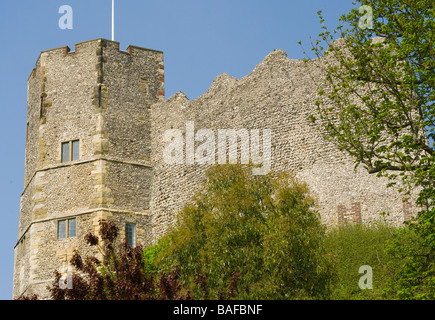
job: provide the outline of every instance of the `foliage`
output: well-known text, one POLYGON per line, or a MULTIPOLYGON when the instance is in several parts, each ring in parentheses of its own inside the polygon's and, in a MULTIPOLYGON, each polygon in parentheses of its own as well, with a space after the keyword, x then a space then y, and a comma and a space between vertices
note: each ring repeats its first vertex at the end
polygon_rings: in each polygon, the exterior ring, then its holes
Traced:
MULTIPOLYGON (((326 232, 320 223, 318 213, 314 210, 315 202, 308 192, 307 186, 286 175, 251 176, 249 168, 238 166, 216 166, 208 171, 208 185, 180 214, 179 225, 155 245, 144 248, 140 246, 133 248, 125 243, 115 245, 119 230, 112 221, 100 221, 100 238, 90 233, 85 238, 89 245, 99 250, 101 258, 90 256, 84 259, 77 251, 70 262, 75 268, 72 290, 60 288, 61 276, 57 271, 50 290, 52 299, 63 300, 206 299, 336 299, 342 300, 357 299, 394 299, 417 293, 426 295, 431 289, 416 282, 414 286, 404 286, 401 266, 407 264, 409 257, 403 247, 418 249, 419 239, 416 232, 409 228, 392 228, 382 225, 376 226, 346 225, 326 232), (362 264, 373 267, 373 290, 361 290, 357 284, 361 275, 357 272, 362 264)), ((19 297, 18 300, 36 300, 37 295, 19 297)), ((419 273, 419 264, 413 264, 419 273)))
POLYGON ((330 231, 325 242, 327 251, 333 255, 334 267, 336 277, 334 283, 331 298, 338 300, 362 300, 393 299, 397 298, 393 292, 386 292, 385 288, 396 280, 396 272, 404 261, 396 258, 389 250, 391 242, 396 239, 395 234, 403 230, 395 228, 382 224, 375 226, 367 226, 351 224, 346 224, 330 231), (362 274, 359 274, 359 268, 364 265, 371 266, 373 273, 373 289, 363 290, 359 287, 359 280, 362 274))
POLYGON ((224 165, 211 168, 207 173, 208 181, 204 192, 197 195, 194 199, 179 215, 179 223, 169 236, 173 243, 160 254, 160 263, 163 268, 171 269, 175 264, 180 266, 181 274, 180 281, 190 288, 194 298, 216 298, 216 289, 231 280, 235 272, 239 273, 238 289, 234 298, 243 299, 282 299, 327 298, 329 291, 330 270, 322 251, 322 242, 324 238, 324 229, 320 223, 318 214, 314 209, 314 200, 309 196, 307 186, 284 174, 274 178, 270 175, 264 176, 251 176, 249 168, 235 165, 224 165), (207 279, 209 286, 201 286, 202 279, 207 279))
POLYGON ((434 257, 433 249, 424 243, 428 240, 423 238, 420 232, 414 228, 406 228, 397 233, 392 241, 392 245, 388 249, 389 253, 402 262, 401 268, 396 268, 396 272, 394 276, 385 288, 384 293, 388 295, 394 293, 398 299, 417 299, 422 300, 431 299, 435 299, 435 280, 433 267, 434 257))
POLYGON ((163 237, 159 239, 158 238, 157 244, 151 245, 144 249, 143 252, 144 269, 146 273, 151 273, 156 274, 159 272, 158 257, 162 251, 166 249, 171 243, 171 241, 170 237, 163 237))
MULTIPOLYGON (((189 290, 180 284, 180 268, 176 266, 167 272, 158 272, 154 263, 157 254, 164 246, 164 242, 160 241, 158 245, 152 246, 145 249, 141 246, 132 247, 124 242, 115 250, 115 241, 118 236, 118 229, 113 221, 100 220, 100 238, 89 232, 85 237, 86 242, 92 247, 97 247, 103 259, 99 259, 94 255, 88 256, 84 259, 76 250, 70 262, 75 270, 72 276, 72 287, 68 289, 67 280, 65 280, 65 287, 60 285, 63 280, 62 276, 58 271, 54 272, 55 276, 52 285, 48 289, 53 300, 191 300, 192 296, 189 290)), ((232 297, 237 288, 238 273, 234 273, 226 289, 218 288, 219 299, 228 299, 232 297)), ((39 300, 38 296, 34 294, 30 296, 21 296, 16 300, 39 300)), ((202 285, 208 285, 205 280, 202 285)))
MULTIPOLYGON (((358 2, 372 9, 373 28, 360 27, 360 22, 363 17, 357 7, 339 20, 348 26, 340 25, 332 34, 323 24, 322 31, 312 49, 321 60, 326 72, 324 82, 318 83, 318 114, 312 116, 311 120, 320 122, 328 138, 354 158, 357 166, 362 164, 370 173, 388 177, 391 186, 400 182, 404 185, 398 189, 409 195, 414 189, 419 193, 416 203, 421 209, 416 220, 409 225, 419 242, 413 246, 401 246, 396 252, 405 253, 409 258, 402 271, 397 293, 404 299, 430 299, 435 297, 434 287, 435 211, 435 157, 433 143, 435 136, 434 88, 435 82, 435 54, 434 50, 435 36, 435 10, 432 0, 368 0, 358 2), (331 43, 335 35, 342 37, 340 41, 331 43), (322 46, 323 41, 330 45, 325 52, 322 46)), ((320 11, 321 24, 325 21, 320 11)))
POLYGON ((102 260, 98 259, 94 256, 89 256, 83 259, 77 250, 70 262, 77 272, 73 273, 72 289, 64 289, 59 286, 61 274, 56 271, 53 283, 49 289, 53 300, 142 300, 157 299, 161 300, 172 299, 190 299, 189 291, 183 289, 178 280, 179 276, 179 270, 175 268, 169 272, 159 276, 156 282, 153 274, 144 268, 143 246, 132 247, 125 242, 121 244, 116 254, 114 242, 118 235, 118 229, 113 221, 100 220, 100 238, 90 233, 86 235, 85 239, 90 246, 97 246, 102 255, 102 260))

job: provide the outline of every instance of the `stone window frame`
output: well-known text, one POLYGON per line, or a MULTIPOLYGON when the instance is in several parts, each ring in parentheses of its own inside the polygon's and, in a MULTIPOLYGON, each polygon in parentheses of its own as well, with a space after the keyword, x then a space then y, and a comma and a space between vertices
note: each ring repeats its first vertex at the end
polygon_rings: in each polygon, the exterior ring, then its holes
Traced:
POLYGON ((45 100, 47 95, 44 93, 42 93, 40 97, 40 103, 39 118, 42 119, 44 117, 45 113, 45 106, 44 108, 45 100))
POLYGON ((70 218, 65 218, 57 219, 56 222, 56 239, 59 240, 63 240, 77 237, 77 218, 75 217, 68 217, 70 218), (65 233, 64 237, 59 237, 59 227, 61 222, 65 222, 65 233), (73 234, 71 237, 70 232, 70 222, 71 220, 75 220, 74 236, 73 234))
POLYGON ((99 107, 102 107, 103 106, 102 99, 103 99, 102 92, 102 85, 99 85, 98 88, 98 103, 99 107))
POLYGON ((81 139, 76 139, 72 140, 66 141, 60 143, 60 150, 61 154, 60 157, 60 161, 61 163, 65 163, 69 162, 76 161, 80 160, 81 156, 80 147, 81 143, 81 139), (73 146, 74 142, 78 142, 78 157, 77 159, 73 159, 73 146), (64 161, 63 154, 63 148, 65 144, 69 144, 68 159, 64 161))
POLYGON ((132 248, 136 247, 137 239, 137 232, 136 223, 130 222, 125 222, 125 229, 124 227, 125 235, 125 240, 132 248), (132 239, 130 236, 128 230, 128 226, 132 227, 132 239))
POLYGON ((150 91, 150 79, 146 78, 140 78, 139 83, 139 87, 140 91, 144 97, 148 98, 150 91))
POLYGON ((26 236, 23 236, 21 240, 20 241, 21 255, 22 257, 25 256, 26 250, 25 251, 26 240, 26 236))
POLYGON ((27 143, 29 136, 29 127, 30 125, 29 120, 26 125, 26 143, 27 143))

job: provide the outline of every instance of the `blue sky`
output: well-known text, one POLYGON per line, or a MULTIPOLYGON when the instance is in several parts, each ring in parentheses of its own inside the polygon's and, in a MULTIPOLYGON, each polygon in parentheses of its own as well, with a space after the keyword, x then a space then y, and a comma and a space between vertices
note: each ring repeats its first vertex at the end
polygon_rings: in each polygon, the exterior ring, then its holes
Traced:
MULTIPOLYGON (((310 35, 314 40, 321 31, 317 11, 322 10, 328 26, 332 30, 338 23, 339 16, 353 8, 352 0, 308 0, 304 1, 284 0, 170 0, 148 1, 144 0, 116 0, 116 19, 115 40, 120 42, 120 49, 124 51, 129 44, 164 51, 166 99, 178 91, 183 91, 192 100, 208 90, 215 76, 224 73, 240 78, 250 73, 273 49, 284 49, 290 58, 301 59, 305 56, 297 41, 302 41, 309 50, 310 35)), ((22 0, 18 1, 2 0, 0 4, 0 84, 2 121, 0 127, 2 150, 0 161, 0 194, 3 211, 0 226, 0 299, 7 300, 12 298, 13 260, 13 247, 17 239, 20 196, 23 189, 27 100, 27 80, 41 51, 67 45, 73 50, 75 43, 98 38, 111 39, 111 0, 44 0, 40 1, 22 0), (61 5, 70 5, 73 10, 73 30, 60 30, 58 22, 62 15, 58 13, 61 5)))

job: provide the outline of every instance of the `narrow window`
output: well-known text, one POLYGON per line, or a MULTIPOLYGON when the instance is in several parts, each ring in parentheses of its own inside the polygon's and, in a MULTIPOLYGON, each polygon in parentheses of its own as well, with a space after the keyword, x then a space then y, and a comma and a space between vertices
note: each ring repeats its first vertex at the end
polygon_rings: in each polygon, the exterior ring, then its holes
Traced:
POLYGON ((77 141, 72 141, 72 157, 71 159, 72 161, 79 160, 79 140, 75 140, 77 141))
POLYGON ((62 163, 66 162, 79 160, 80 156, 79 149, 79 140, 74 140, 76 141, 71 141, 62 143, 61 152, 61 161, 62 163))
POLYGON ((144 97, 147 97, 149 93, 149 80, 147 79, 141 78, 139 84, 139 88, 144 97))
POLYGON ((66 237, 66 220, 60 220, 62 221, 58 221, 58 239, 65 239, 66 237))
POLYGON ((99 101, 99 107, 102 107, 102 89, 101 84, 98 89, 99 101))
POLYGON ((72 219, 68 219, 68 237, 75 237, 76 235, 76 219, 74 218, 72 219))
POLYGON ((25 237, 23 237, 20 243, 21 245, 21 253, 23 257, 25 254, 25 237))
POLYGON ((57 238, 60 239, 64 239, 74 237, 76 236, 76 218, 70 218, 72 219, 60 220, 58 222, 58 229, 57 234, 58 234, 57 238))
POLYGON ((136 225, 133 223, 126 223, 125 225, 125 229, 126 241, 131 247, 135 247, 136 245, 136 225))
POLYGON ((64 162, 68 162, 70 158, 70 154, 69 151, 70 147, 69 146, 69 142, 64 142, 66 143, 62 143, 62 154, 61 158, 62 163, 64 162))
POLYGON ((45 99, 44 93, 42 96, 41 94, 40 107, 40 117, 41 119, 44 115, 44 97, 45 99))

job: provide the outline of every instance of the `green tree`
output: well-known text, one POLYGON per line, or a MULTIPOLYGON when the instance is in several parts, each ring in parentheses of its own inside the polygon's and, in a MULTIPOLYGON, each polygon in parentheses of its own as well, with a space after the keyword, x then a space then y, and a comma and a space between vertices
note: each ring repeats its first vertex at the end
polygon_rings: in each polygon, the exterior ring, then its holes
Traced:
POLYGON ((233 297, 241 299, 289 299, 326 298, 329 293, 330 270, 323 251, 324 229, 320 222, 318 213, 315 209, 315 202, 309 194, 307 186, 285 175, 274 178, 270 175, 264 176, 252 176, 249 168, 233 165, 212 167, 207 173, 208 181, 205 187, 179 215, 179 223, 169 236, 172 240, 172 245, 161 253, 161 265, 169 269, 179 265, 181 272, 180 282, 190 287, 194 297, 217 298, 212 292, 216 292, 216 288, 237 278, 237 292, 233 292, 233 297), (203 279, 207 279, 207 286, 203 285, 203 279))
MULTIPOLYGON (((411 246, 406 246, 398 239, 394 251, 409 256, 408 261, 401 270, 400 286, 396 288, 399 297, 405 299, 433 299, 435 295, 434 249, 435 245, 434 201, 435 197, 435 173, 433 140, 435 136, 434 88, 435 82, 435 10, 433 0, 368 0, 355 3, 356 8, 339 19, 344 23, 331 33, 325 25, 312 49, 321 60, 325 76, 318 86, 317 114, 310 117, 314 121, 318 121, 325 130, 328 138, 354 158, 357 166, 362 164, 370 173, 388 177, 392 186, 402 179, 403 186, 398 190, 408 195, 413 190, 420 190, 416 203, 421 209, 417 218, 409 227, 415 232, 416 242, 411 246), (322 49, 325 42, 329 45, 327 50, 322 49), (332 42, 338 34, 340 40, 332 42)), ((321 24, 325 21, 320 11, 321 24)))

